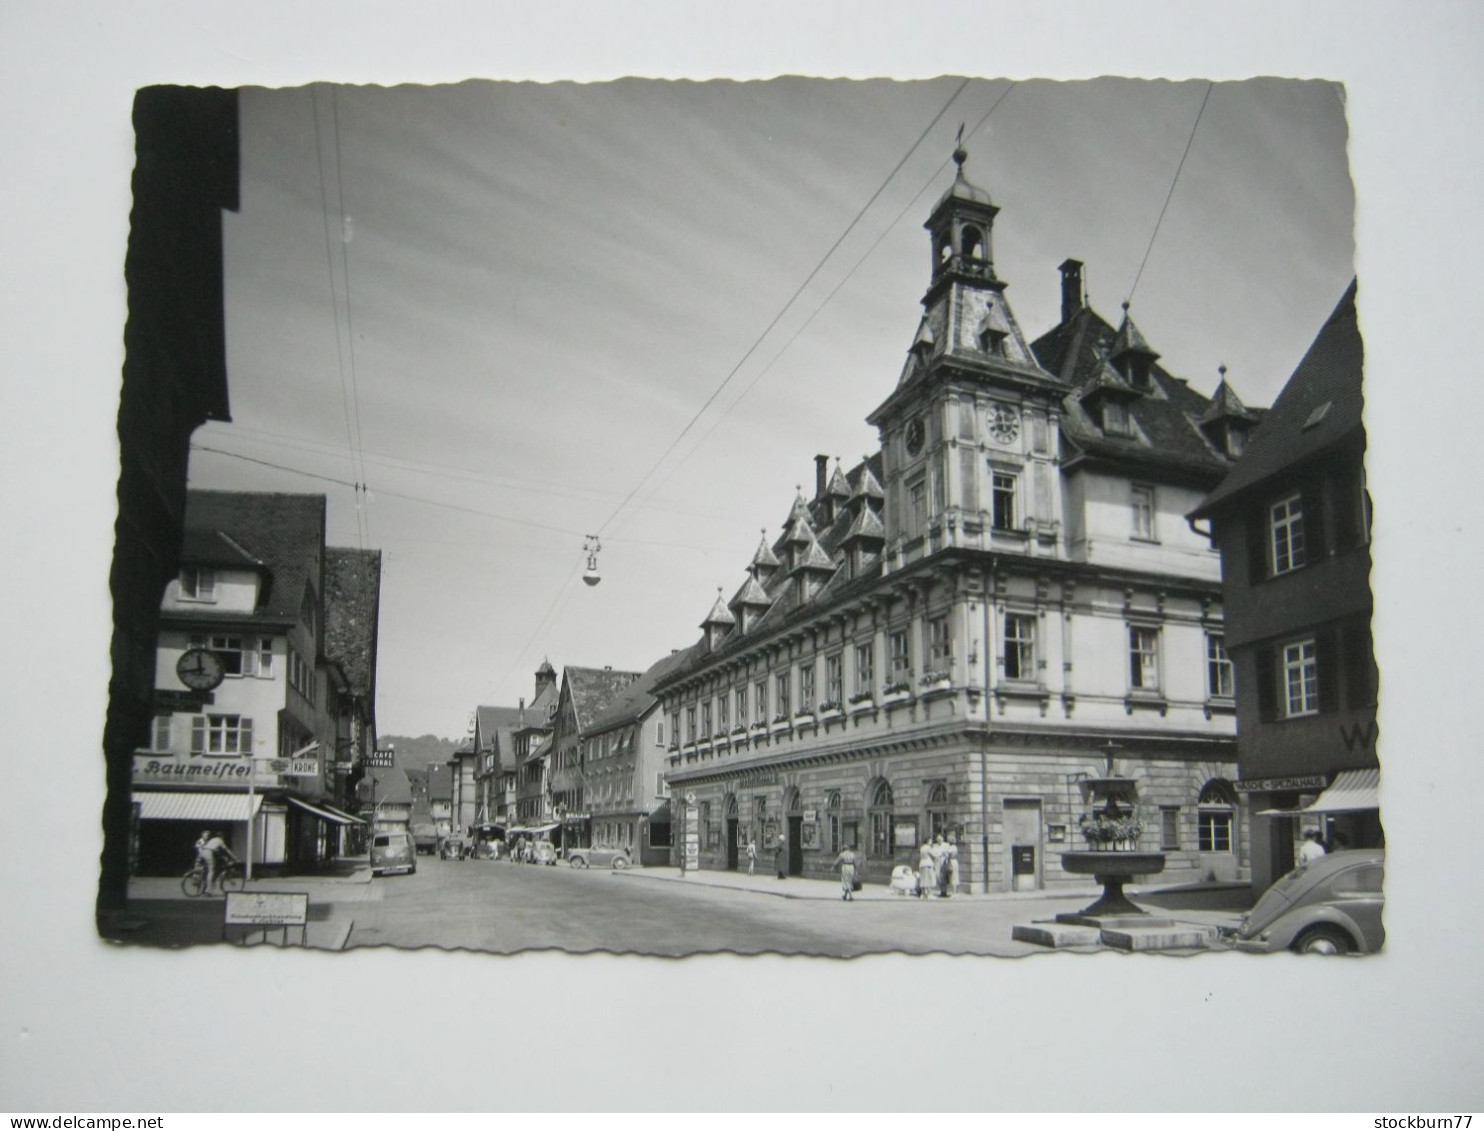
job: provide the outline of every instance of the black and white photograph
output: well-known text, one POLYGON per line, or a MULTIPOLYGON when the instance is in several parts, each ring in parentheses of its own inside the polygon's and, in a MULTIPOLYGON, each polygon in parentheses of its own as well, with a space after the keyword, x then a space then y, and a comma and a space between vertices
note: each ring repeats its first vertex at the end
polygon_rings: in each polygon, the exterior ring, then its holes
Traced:
MULTIPOLYGON (((672 1106, 614 1066, 566 1094, 559 1081, 605 1046, 658 1069, 690 1023, 793 1050, 786 1104, 892 1106, 884 1077, 860 1101, 816 1089, 873 1072, 856 1047, 871 1029, 943 1024, 964 1042, 998 999, 1046 1041, 1127 1009, 1153 1036, 1162 994, 1186 1036, 1225 1030, 1260 1065, 1425 986, 1434 1018, 1480 1005, 1476 977, 1443 1004, 1417 964, 1478 929, 1478 910, 1433 886, 1463 858, 1419 807, 1458 793, 1454 726, 1418 706, 1418 654, 1466 639, 1470 583, 1417 545, 1424 524, 1466 558, 1467 490, 1416 480, 1418 455, 1466 452, 1450 433, 1478 395, 1408 352, 1440 331, 1399 317, 1401 284, 1428 271, 1396 242, 1440 213, 1427 204, 1367 238, 1398 194, 1372 189, 1371 86, 1342 52, 1332 64, 1053 65, 948 52, 940 66, 597 67, 397 66, 377 66, 165 66, 109 91, 112 236, 91 247, 104 312, 77 328, 51 303, 32 328, 57 353, 103 338, 110 372, 67 384, 90 403, 87 431, 47 451, 17 431, 12 487, 79 456, 58 499, 16 500, 16 561, 86 516, 89 550, 66 576, 80 626, 61 668, 41 654, 11 682, 51 716, 76 692, 88 706, 47 786, 46 822, 66 844, 67 895, 18 918, 21 931, 59 930, 110 990, 99 1009, 167 1029, 238 1025, 209 1003, 261 999, 242 1029, 322 1028, 354 1001, 357 1046, 381 1026, 411 1047, 536 1042, 554 1058, 518 1087, 524 1106, 672 1106)), ((1065 1099, 1161 1109, 1110 1066, 1065 1099)), ((1334 1080, 1284 1083, 1278 1106, 1346 1107, 1334 1080)), ((1461 221, 1443 261, 1467 293, 1477 224, 1461 221)), ((1410 147, 1429 150, 1439 110, 1419 99, 1410 147)), ((17 415, 47 396, 39 381, 8 382, 17 415)), ((726 1053, 703 1042, 679 1056, 716 1071, 726 1053)), ((369 1109, 401 1106, 382 1080, 362 1093, 369 1109)), ((105 217, 77 213, 72 243, 87 243, 105 217)), ((1394 1094, 1380 1077, 1352 1094, 1367 1106, 1394 1094)), ((1000 1105, 954 1085, 954 1105, 1000 1105)), ((1463 1061, 1467 1040, 1421 1074, 1463 1061)))

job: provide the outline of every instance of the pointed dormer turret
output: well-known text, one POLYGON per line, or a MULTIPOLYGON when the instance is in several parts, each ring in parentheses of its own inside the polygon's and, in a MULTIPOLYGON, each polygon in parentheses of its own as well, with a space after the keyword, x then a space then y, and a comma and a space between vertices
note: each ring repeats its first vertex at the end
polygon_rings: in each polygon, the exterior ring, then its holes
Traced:
POLYGON ((747 634, 771 606, 771 600, 755 575, 750 571, 748 578, 729 603, 729 608, 733 614, 740 633, 747 634))
POLYGON ((1246 407, 1226 379, 1227 368, 1224 364, 1219 367, 1220 381, 1209 406, 1199 420, 1200 427, 1212 444, 1229 457, 1235 459, 1243 454, 1248 434, 1258 421, 1258 415, 1246 407))
POLYGON ((839 460, 836 456, 835 467, 823 493, 824 513, 826 524, 832 524, 842 514, 851 495, 851 488, 841 468, 839 460))
POLYGON ((1109 352, 1109 359, 1119 374, 1131 388, 1142 391, 1148 390, 1151 386, 1151 372, 1153 364, 1160 355, 1149 346, 1129 315, 1129 305, 1126 301, 1123 305, 1123 320, 1116 334, 1109 352))
POLYGON ((810 520, 809 506, 802 493, 802 485, 797 485, 796 490, 796 496, 789 513, 783 524, 784 529, 787 530, 800 520, 808 524, 810 520))
POLYGON ((791 572, 797 586, 797 597, 801 604, 813 599, 835 571, 835 564, 807 525, 796 524, 796 528, 801 526, 802 542, 790 544, 793 563, 791 572))
POLYGON ((736 619, 723 599, 722 588, 718 586, 716 600, 710 612, 701 625, 705 635, 705 645, 708 652, 716 650, 736 623, 736 619))
POLYGON ((871 470, 868 457, 863 457, 850 496, 850 504, 857 517, 865 510, 869 509, 879 516, 884 506, 885 495, 880 483, 871 470))
POLYGON ((839 544, 845 552, 849 575, 853 577, 860 576, 871 558, 881 552, 885 541, 885 527, 879 515, 870 506, 863 506, 855 516, 850 527, 839 544))
POLYGON ((750 564, 753 575, 759 582, 765 585, 768 581, 781 567, 781 563, 770 546, 767 539, 767 529, 763 528, 760 544, 750 564))
POLYGON ((794 519, 785 533, 783 542, 787 557, 788 567, 790 573, 799 566, 810 544, 818 542, 811 526, 804 517, 794 519))

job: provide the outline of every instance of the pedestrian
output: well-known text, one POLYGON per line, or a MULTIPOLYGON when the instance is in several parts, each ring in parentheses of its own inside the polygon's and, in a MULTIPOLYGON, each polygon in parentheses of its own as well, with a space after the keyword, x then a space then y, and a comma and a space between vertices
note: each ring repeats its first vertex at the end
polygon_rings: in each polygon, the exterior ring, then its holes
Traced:
POLYGON ((943 849, 943 859, 941 867, 942 883, 942 894, 944 898, 951 898, 958 885, 959 879, 959 853, 955 833, 949 831, 943 849))
POLYGON ((918 875, 918 898, 930 898, 938 884, 938 862, 931 839, 924 839, 919 848, 918 875))
POLYGON ((755 838, 749 837, 746 852, 748 863, 747 871, 749 876, 754 876, 758 855, 758 851, 755 838))
POLYGON ((787 874, 788 860, 788 846, 786 834, 779 833, 775 850, 775 865, 778 879, 785 879, 787 874))
POLYGON ((837 855, 836 864, 840 869, 842 892, 842 900, 849 901, 853 900, 853 894, 856 884, 856 856, 852 848, 846 847, 837 855))
POLYGON ((1325 855, 1325 848, 1321 841, 1321 835, 1318 829, 1309 829, 1304 834, 1305 842, 1300 849, 1298 855, 1298 866, 1302 868, 1325 855))

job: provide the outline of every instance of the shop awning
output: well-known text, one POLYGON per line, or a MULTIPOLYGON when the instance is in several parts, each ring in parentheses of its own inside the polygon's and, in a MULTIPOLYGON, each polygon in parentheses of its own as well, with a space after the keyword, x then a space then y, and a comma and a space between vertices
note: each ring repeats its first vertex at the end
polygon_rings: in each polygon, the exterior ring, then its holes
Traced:
POLYGON ((506 831, 511 834, 537 834, 549 832, 559 827, 559 823, 554 822, 537 826, 517 826, 511 827, 506 831))
POLYGON ((138 792, 134 796, 140 807, 140 818, 146 820, 176 820, 210 822, 245 822, 255 816, 264 800, 261 794, 200 792, 138 792))
POLYGON ((1294 816, 1379 809, 1379 769, 1341 771, 1330 785, 1310 804, 1293 810, 1270 809, 1259 812, 1263 816, 1294 816))
POLYGON ((361 819, 345 812, 329 804, 321 802, 317 806, 330 814, 340 818, 347 823, 356 824, 364 824, 365 822, 361 819))
POLYGON ((288 803, 320 819, 342 826, 361 822, 352 817, 331 812, 326 809, 292 797, 286 797, 288 803))
POLYGON ((659 823, 663 824, 672 822, 672 810, 671 803, 667 800, 653 811, 648 818, 651 824, 659 823))

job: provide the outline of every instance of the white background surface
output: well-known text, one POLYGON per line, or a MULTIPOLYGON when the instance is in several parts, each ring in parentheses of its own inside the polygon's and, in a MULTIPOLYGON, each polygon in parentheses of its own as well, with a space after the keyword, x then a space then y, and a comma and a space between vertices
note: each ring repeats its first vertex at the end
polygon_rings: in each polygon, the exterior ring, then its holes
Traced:
POLYGON ((0 880, 5 942, 0 971, 0 1108, 39 1111, 870 1107, 1032 1109, 1466 1110, 1481 1106, 1477 730, 1478 508, 1472 441, 1481 411, 1477 305, 1481 16, 1467 4, 843 4, 555 4, 8 4, 0 13, 0 163, 3 557, 9 643, 4 660, 7 796, 0 880), (1388 873, 1388 953, 1358 962, 1050 956, 1028 960, 492 958, 465 954, 168 953, 107 948, 93 930, 109 630, 108 566, 112 547, 132 90, 139 85, 590 78, 625 75, 762 77, 785 72, 857 76, 1319 76, 1344 81, 1349 93, 1373 491, 1388 873), (565 1048, 615 1050, 570 1059, 565 1048))

